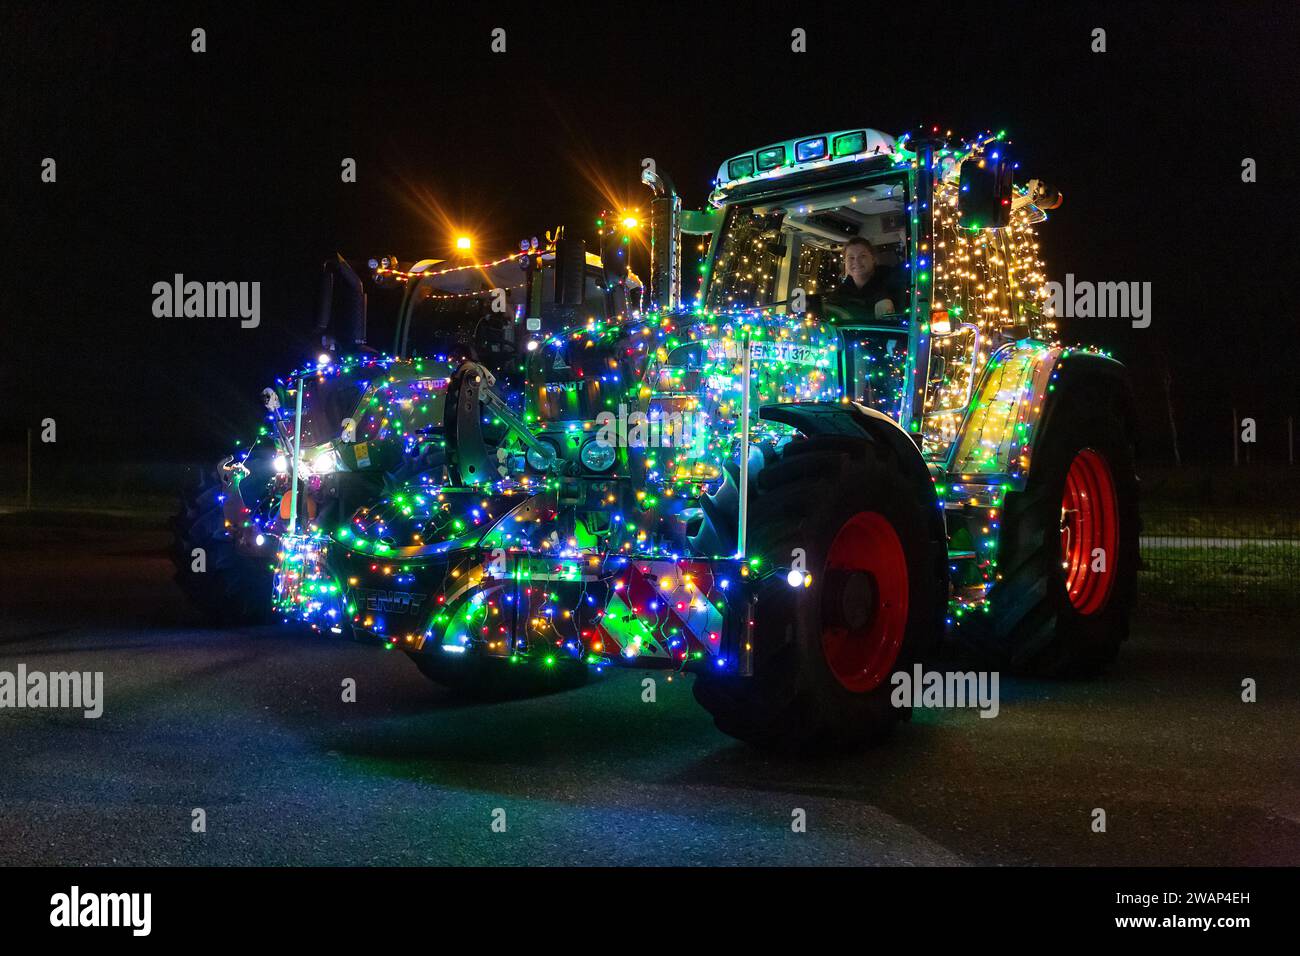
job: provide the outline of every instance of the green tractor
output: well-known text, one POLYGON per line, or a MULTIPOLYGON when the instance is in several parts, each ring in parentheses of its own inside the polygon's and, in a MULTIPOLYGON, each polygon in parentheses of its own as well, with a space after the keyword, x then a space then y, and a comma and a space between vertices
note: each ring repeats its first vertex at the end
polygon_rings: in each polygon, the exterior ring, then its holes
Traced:
POLYGON ((892 136, 862 127, 791 139, 741 153, 723 162, 706 212, 685 211, 669 179, 651 168, 652 273, 644 309, 585 321, 550 335, 526 355, 522 407, 515 411, 484 362, 464 361, 450 376, 442 409, 445 470, 392 485, 341 520, 282 537, 276 590, 281 609, 405 652, 433 680, 465 690, 578 682, 586 671, 619 664, 694 672, 694 694, 724 732, 755 745, 804 751, 844 748, 882 737, 910 711, 892 699, 892 675, 934 659, 946 641, 976 648, 992 666, 1056 675, 1098 672, 1114 659, 1127 633, 1138 559, 1133 417, 1123 367, 1103 354, 1056 343, 1034 231, 1061 197, 1038 180, 1018 186, 1003 137, 892 136), (708 236, 699 294, 681 302, 683 235, 708 236))
POLYGON ((467 359, 494 370, 509 405, 522 405, 522 359, 550 332, 592 315, 603 317, 640 299, 640 279, 626 271, 608 278, 598 256, 587 253, 583 242, 566 240, 558 229, 555 236, 521 241, 519 250, 483 263, 426 259, 404 267, 393 256, 369 260, 366 278, 340 255, 325 262, 315 334, 320 338, 320 357, 262 391, 265 420, 255 440, 198 474, 175 517, 172 554, 178 583, 212 622, 253 624, 274 617, 273 587, 282 536, 338 523, 391 488, 425 475, 445 475, 445 443, 442 432, 444 394, 453 373, 467 359), (368 344, 372 340, 392 346, 380 353, 368 344))

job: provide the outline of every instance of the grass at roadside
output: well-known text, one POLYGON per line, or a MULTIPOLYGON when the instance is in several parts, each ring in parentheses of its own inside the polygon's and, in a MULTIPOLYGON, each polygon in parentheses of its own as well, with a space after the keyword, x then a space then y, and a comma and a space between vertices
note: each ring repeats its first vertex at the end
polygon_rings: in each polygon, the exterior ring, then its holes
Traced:
POLYGON ((1163 508, 1151 507, 1142 509, 1142 533, 1144 537, 1161 536, 1173 536, 1193 538, 1280 539, 1300 541, 1300 512, 1287 513, 1247 508, 1223 509, 1163 508))
POLYGON ((1233 547, 1142 547, 1144 567, 1139 576, 1140 593, 1147 598, 1193 606, 1294 608, 1300 588, 1300 545, 1283 544, 1247 545, 1233 547))

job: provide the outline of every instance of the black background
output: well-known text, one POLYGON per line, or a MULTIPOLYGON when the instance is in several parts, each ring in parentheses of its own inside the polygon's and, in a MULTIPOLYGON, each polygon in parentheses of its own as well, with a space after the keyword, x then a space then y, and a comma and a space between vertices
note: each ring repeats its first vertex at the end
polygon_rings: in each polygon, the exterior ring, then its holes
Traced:
MULTIPOLYGON (((98 871, 55 869, 0 871, 5 893, 0 900, 8 940, 135 945, 145 938, 160 943, 201 938, 211 945, 280 942, 331 947, 374 946, 377 937, 419 927, 438 934, 474 932, 497 945, 533 946, 574 934, 556 911, 556 899, 598 899, 610 880, 619 880, 632 896, 651 896, 668 881, 682 898, 670 911, 649 910, 632 925, 624 907, 587 906, 580 927, 586 935, 621 940, 667 927, 725 947, 770 944, 772 933, 828 924, 839 915, 846 876, 836 871, 730 869, 725 876, 705 869, 664 869, 651 873, 623 869, 531 870, 373 868, 296 870, 288 878, 275 868, 168 868, 152 870, 129 867, 98 871), (151 936, 137 939, 127 928, 50 928, 51 897, 76 884, 80 893, 151 892, 151 936), (727 920, 718 919, 718 906, 694 904, 718 891, 720 879, 728 896, 745 902, 727 920), (544 879, 548 892, 526 892, 544 879)), ((949 942, 978 951, 994 935, 1012 940, 1059 937, 1151 939, 1153 934, 1183 943, 1195 935, 1227 946, 1254 941, 1250 930, 1264 930, 1274 937, 1286 924, 1293 871, 1283 868, 1053 868, 995 867, 973 874, 960 867, 860 867, 848 875, 857 896, 876 913, 874 928, 930 949, 949 942), (1248 918, 1250 927, 1175 929, 1116 927, 1116 917, 1248 918), (1117 894, 1156 896, 1179 894, 1181 905, 1116 903, 1117 894), (1240 901, 1201 905, 1185 902, 1192 893, 1244 894, 1240 901), (935 920, 935 898, 943 899, 943 919, 935 920)))
POLYGON ((931 122, 961 132, 1008 129, 1024 178, 1042 177, 1065 192, 1065 204, 1040 231, 1050 278, 1152 282, 1153 325, 1139 331, 1120 318, 1065 321, 1063 338, 1110 347, 1133 370, 1147 459, 1170 454, 1161 376, 1168 368, 1186 459, 1209 462, 1230 457, 1229 409, 1260 420, 1260 459, 1285 457, 1279 434, 1297 404, 1294 216, 1297 76, 1295 4, 928 5, 851 2, 831 5, 463 5, 134 7, 7 4, 3 21, 3 181, 6 192, 0 440, 15 441, 46 416, 59 421, 59 442, 83 460, 217 457, 258 421, 258 391, 312 353, 309 337, 319 263, 336 248, 350 257, 446 255, 455 230, 472 232, 480 251, 493 254, 561 222, 582 228, 612 199, 644 203, 639 161, 648 155, 673 176, 688 206, 701 206, 721 160, 750 146, 811 132, 864 125, 896 133, 931 122), (244 331, 235 319, 154 319, 152 285, 180 273, 197 280, 262 282, 262 326, 244 331), (340 182, 341 158, 357 159, 359 182, 340 182), (41 159, 57 159, 58 183, 40 183, 41 159), (507 53, 490 53, 490 30, 507 29, 507 53), (807 29, 808 53, 790 52, 792 28, 807 29), (1241 183, 1242 158, 1258 160, 1258 183, 1241 183), (191 28, 207 30, 207 53, 191 53, 191 28), (1093 27, 1107 30, 1107 53, 1090 52, 1093 27))

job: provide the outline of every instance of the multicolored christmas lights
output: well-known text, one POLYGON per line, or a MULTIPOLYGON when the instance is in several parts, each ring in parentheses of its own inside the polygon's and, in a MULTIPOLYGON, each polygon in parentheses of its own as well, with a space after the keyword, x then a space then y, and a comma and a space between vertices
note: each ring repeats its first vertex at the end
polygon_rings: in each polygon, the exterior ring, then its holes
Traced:
MULTIPOLYGON (((728 218, 691 310, 616 317, 547 336, 527 358, 522 396, 507 396, 533 438, 555 452, 541 457, 489 414, 499 469, 471 486, 452 486, 444 455, 445 390, 463 357, 447 356, 405 362, 383 356, 332 361, 302 369, 278 384, 283 395, 263 434, 285 451, 287 413, 300 386, 310 409, 338 380, 359 393, 348 437, 308 433, 297 472, 307 480, 308 515, 300 535, 286 536, 278 511, 245 519, 279 538, 277 602, 283 613, 335 632, 347 626, 413 652, 456 655, 475 652, 548 666, 567 659, 601 666, 619 658, 731 667, 745 616, 735 603, 751 580, 787 573, 778 556, 702 553, 694 538, 703 497, 720 489, 743 458, 768 454, 793 437, 794 429, 754 413, 741 448, 741 410, 792 402, 860 402, 911 423, 949 518, 953 621, 984 611, 997 580, 998 531, 1005 494, 1023 486, 1042 407, 1071 351, 1044 341, 1056 327, 1044 308, 1045 278, 1034 227, 1044 216, 1021 196, 1005 229, 970 229, 958 204, 959 165, 1005 147, 1002 134, 931 148, 934 190, 903 205, 913 308, 894 331, 839 328, 828 318, 788 310, 766 247, 781 227, 783 210, 728 218), (319 488, 323 445, 340 473, 364 471, 373 446, 391 450, 381 494, 328 521, 319 488), (616 451, 596 473, 583 451, 612 434, 616 451), (928 348, 928 368, 918 369, 910 340, 928 348)), ((860 158, 882 160, 889 175, 915 182, 921 154, 902 139, 889 151, 865 148, 860 158)), ((800 252, 798 279, 814 295, 835 278, 834 259, 800 252)), ((719 182, 715 198, 751 181, 846 160, 836 153, 719 182)), ((431 271, 377 270, 403 281, 501 264, 504 259, 431 271)), ((281 496, 289 479, 279 473, 273 486, 281 496)))

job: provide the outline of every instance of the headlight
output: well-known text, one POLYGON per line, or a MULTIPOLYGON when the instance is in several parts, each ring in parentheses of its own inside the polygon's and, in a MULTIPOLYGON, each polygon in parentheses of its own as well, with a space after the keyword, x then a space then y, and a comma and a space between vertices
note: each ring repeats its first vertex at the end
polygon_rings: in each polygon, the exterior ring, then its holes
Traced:
POLYGON ((526 459, 529 466, 538 471, 547 471, 559 456, 559 452, 552 443, 542 440, 540 447, 531 447, 527 450, 526 459))
POLYGON ((274 469, 277 474, 286 474, 288 469, 288 465, 286 457, 283 455, 277 455, 273 460, 273 465, 274 469))
POLYGON ((339 462, 338 456, 334 449, 327 448, 315 456, 310 463, 310 470, 317 475, 330 474, 337 469, 339 462))
POLYGON ((589 470, 597 472, 608 471, 614 464, 617 457, 617 450, 614 446, 604 444, 596 439, 587 442, 582 448, 580 454, 581 463, 589 470))

